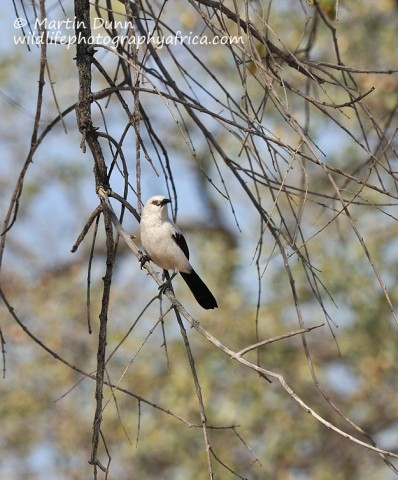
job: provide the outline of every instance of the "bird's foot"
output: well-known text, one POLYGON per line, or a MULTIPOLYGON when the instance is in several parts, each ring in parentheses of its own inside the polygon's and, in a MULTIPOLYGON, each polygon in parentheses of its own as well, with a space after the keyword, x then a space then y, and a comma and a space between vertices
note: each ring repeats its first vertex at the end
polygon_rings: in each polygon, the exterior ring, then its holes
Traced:
POLYGON ((167 290, 169 287, 172 291, 172 281, 174 277, 175 277, 177 273, 175 271, 173 274, 171 277, 171 278, 166 270, 164 270, 163 273, 163 279, 166 279, 164 283, 160 286, 159 285, 159 290, 160 294, 164 294, 165 290, 167 290))
POLYGON ((151 260, 149 256, 148 255, 141 252, 141 257, 139 259, 141 271, 143 267, 144 267, 145 263, 151 260))
POLYGON ((171 282, 172 281, 168 280, 163 283, 163 284, 158 287, 159 293, 159 295, 163 295, 167 289, 169 289, 171 286, 171 282))

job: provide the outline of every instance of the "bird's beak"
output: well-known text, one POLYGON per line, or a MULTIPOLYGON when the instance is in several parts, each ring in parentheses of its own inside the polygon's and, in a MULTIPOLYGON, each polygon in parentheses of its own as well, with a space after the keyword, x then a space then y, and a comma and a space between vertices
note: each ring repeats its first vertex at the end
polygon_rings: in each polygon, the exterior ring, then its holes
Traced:
POLYGON ((171 203, 171 200, 166 198, 162 200, 161 205, 162 206, 168 204, 166 203, 171 203))

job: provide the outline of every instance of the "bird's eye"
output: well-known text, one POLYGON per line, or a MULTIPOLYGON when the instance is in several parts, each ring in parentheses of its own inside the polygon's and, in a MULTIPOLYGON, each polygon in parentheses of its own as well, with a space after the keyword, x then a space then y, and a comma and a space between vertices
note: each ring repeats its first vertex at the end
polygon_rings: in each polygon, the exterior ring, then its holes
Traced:
POLYGON ((154 205, 158 205, 158 204, 157 200, 153 200, 151 203, 154 205))

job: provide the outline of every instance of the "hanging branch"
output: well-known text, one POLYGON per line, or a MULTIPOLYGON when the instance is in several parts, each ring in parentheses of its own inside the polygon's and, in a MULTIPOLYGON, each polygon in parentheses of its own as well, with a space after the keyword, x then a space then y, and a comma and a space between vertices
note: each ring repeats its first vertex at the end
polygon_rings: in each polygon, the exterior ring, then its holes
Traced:
MULTIPOLYGON (((86 0, 75 0, 76 32, 76 37, 82 40, 75 45, 77 50, 76 59, 80 87, 76 112, 79 131, 82 135, 81 148, 85 152, 87 143, 94 160, 95 186, 96 190, 102 188, 109 189, 109 183, 106 165, 96 129, 93 125, 91 114, 91 104, 92 100, 91 87, 91 72, 92 58, 95 52, 90 46, 89 40, 91 36, 90 19, 90 2, 86 0)), ((94 477, 97 478, 97 467, 106 472, 108 467, 103 466, 98 457, 99 440, 102 436, 101 428, 103 409, 103 393, 106 358, 107 328, 109 304, 114 261, 115 247, 113 236, 112 225, 108 213, 104 211, 104 222, 106 237, 106 270, 103 280, 104 284, 103 289, 101 311, 99 316, 100 322, 98 342, 95 397, 96 401, 96 408, 93 423, 92 450, 90 462, 94 467, 94 477)))

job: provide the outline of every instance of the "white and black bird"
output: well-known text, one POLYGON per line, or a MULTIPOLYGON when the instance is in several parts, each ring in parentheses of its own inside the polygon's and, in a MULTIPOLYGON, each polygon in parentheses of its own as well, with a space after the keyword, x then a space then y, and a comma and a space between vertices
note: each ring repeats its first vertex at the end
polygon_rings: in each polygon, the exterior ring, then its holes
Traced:
POLYGON ((175 272, 179 272, 193 294, 198 303, 205 309, 213 309, 218 307, 216 300, 213 295, 205 284, 193 269, 189 262, 189 250, 185 239, 178 227, 168 218, 167 204, 171 202, 169 199, 161 195, 157 195, 150 198, 144 206, 142 213, 140 227, 141 243, 151 260, 159 267, 165 270, 173 269, 175 272))

